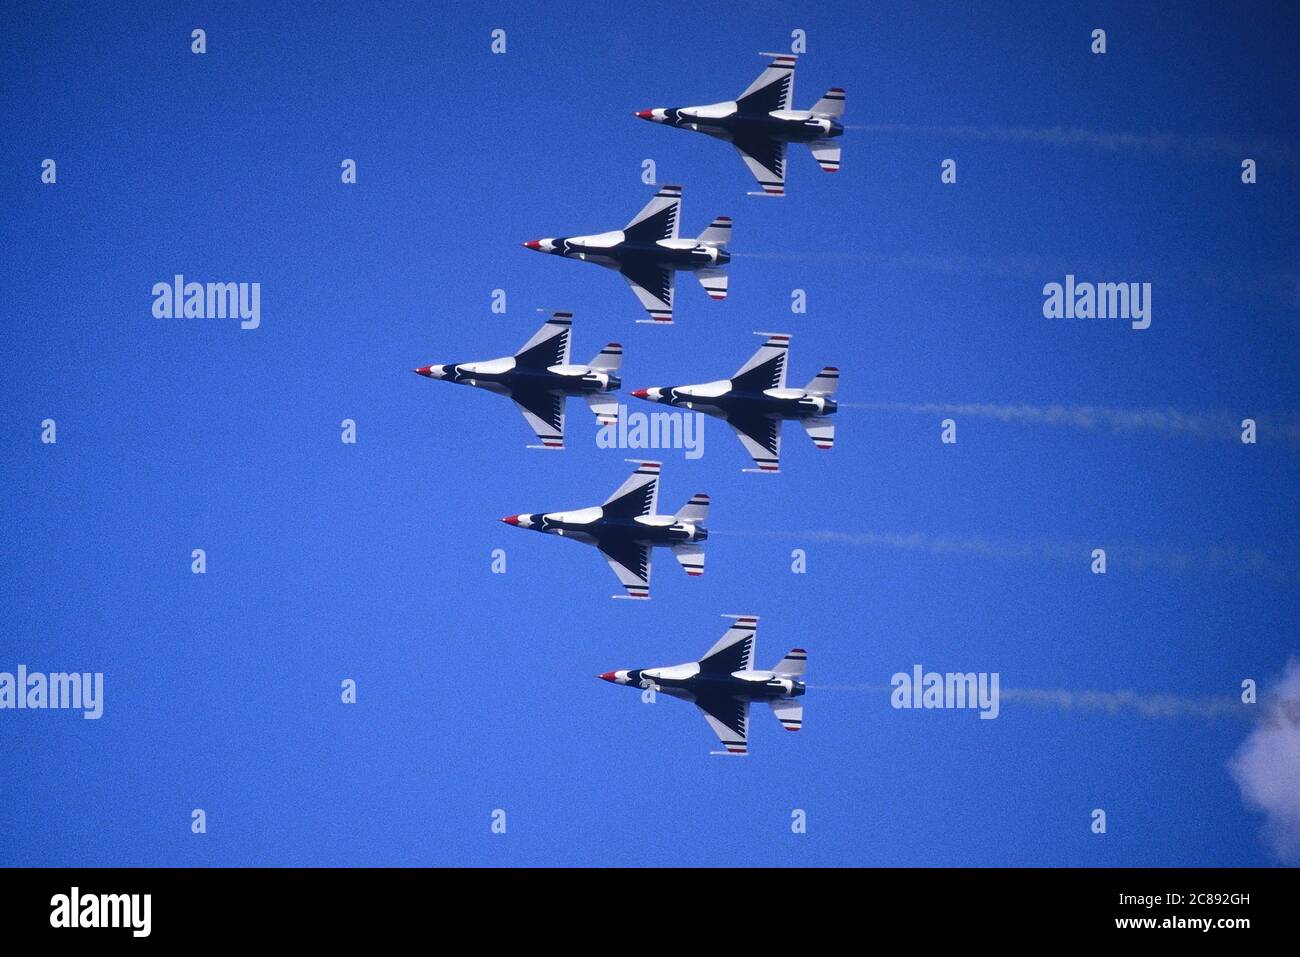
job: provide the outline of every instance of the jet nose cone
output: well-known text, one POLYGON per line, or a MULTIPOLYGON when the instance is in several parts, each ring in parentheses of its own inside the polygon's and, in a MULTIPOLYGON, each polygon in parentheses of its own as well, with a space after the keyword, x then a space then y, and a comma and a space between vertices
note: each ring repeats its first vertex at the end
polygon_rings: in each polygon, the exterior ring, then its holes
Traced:
POLYGON ((601 674, 597 676, 599 679, 614 683, 616 682, 616 673, 612 671, 601 674))
POLYGON ((634 390, 630 393, 632 396, 641 399, 649 399, 649 393, 648 389, 643 388, 634 390))
POLYGON ((650 120, 653 119, 653 110, 648 109, 635 112, 633 115, 638 118, 646 120, 650 120))
POLYGON ((412 370, 415 374, 427 377, 431 377, 431 367, 426 366, 426 367, 417 368, 412 370))
POLYGON ((501 518, 501 522, 514 526, 518 526, 520 523, 520 515, 512 515, 501 518))
POLYGON ((537 250, 541 250, 541 242, 538 240, 533 240, 522 243, 523 247, 528 249, 537 250))

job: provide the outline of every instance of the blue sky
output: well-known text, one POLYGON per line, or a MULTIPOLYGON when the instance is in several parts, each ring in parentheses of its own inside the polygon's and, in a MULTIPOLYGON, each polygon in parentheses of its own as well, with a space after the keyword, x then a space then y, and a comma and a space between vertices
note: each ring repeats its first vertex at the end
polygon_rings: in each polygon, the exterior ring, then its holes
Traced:
POLYGON ((1276 859, 1226 767, 1248 722, 1005 705, 995 722, 964 712, 895 712, 879 687, 897 670, 998 671, 1004 687, 1230 698, 1247 676, 1268 687, 1297 648, 1297 169, 1294 6, 1185 4, 1141 13, 1121 4, 931 5, 824 3, 673 10, 653 5, 333 6, 316 15, 267 4, 5 8, 3 48, 4 441, 7 508, 0 512, 0 669, 104 671, 105 715, 0 712, 0 863, 110 865, 540 864, 1271 865, 1276 859), (710 421, 702 459, 666 454, 660 504, 672 511, 698 489, 714 497, 706 576, 692 581, 661 554, 650 603, 610 601, 617 584, 596 553, 501 526, 500 515, 599 503, 630 471, 619 451, 598 449, 588 410, 571 402, 566 452, 530 452, 524 422, 502 399, 413 377, 414 366, 511 354, 541 322, 537 308, 573 310, 576 359, 621 340, 627 388, 725 377, 758 345, 753 329, 791 332, 791 383, 838 364, 843 402, 865 405, 994 404, 1172 410, 1214 421, 1261 420, 1258 445, 1150 428, 1118 432, 959 415, 957 445, 939 443, 939 413, 845 408, 831 454, 788 428, 781 476, 756 476, 726 426, 710 421), (843 171, 830 177, 793 149, 785 200, 750 198, 748 173, 724 144, 634 120, 631 111, 735 97, 798 27, 808 32, 794 102, 806 108, 830 85, 848 90, 843 171), (684 183, 683 234, 695 235, 718 213, 735 217, 730 299, 719 305, 683 276, 672 328, 638 326, 639 306, 615 275, 520 250, 521 240, 618 228, 645 202, 644 158, 664 183, 684 183), (805 729, 795 736, 756 709, 747 760, 724 760, 695 708, 599 683, 595 673, 696 659, 723 633, 722 613, 759 614, 758 663, 768 666, 795 644, 810 649, 805 729), (1091 280, 1153 283, 1153 326, 1043 319, 1041 287, 1069 272, 1091 280), (262 326, 152 318, 150 288, 178 272, 194 280, 261 282, 262 326), (1090 548, 1108 548, 1108 574, 1088 573, 1090 548), (1244 156, 1259 161, 1259 183, 1239 182, 1244 156), (207 575, 190 574, 191 548, 207 550, 207 575), (357 160, 358 184, 339 183, 341 159, 357 160), (207 811, 208 834, 190 834, 190 809, 207 811), (207 29, 208 53, 189 53, 192 28, 207 29), (1107 29, 1108 53, 1089 53, 1092 28, 1107 29), (791 289, 807 290, 808 314, 790 314, 791 289), (358 704, 339 703, 341 679, 358 682, 358 704), (942 159, 958 160, 958 183, 940 184, 942 159), (790 573, 791 549, 807 550, 808 574, 790 573), (491 29, 507 30, 507 54, 490 54, 491 29), (58 444, 40 444, 42 419, 57 420, 58 444), (1108 833, 1089 832, 1091 809, 1107 810, 1108 833), (508 574, 490 574, 493 548, 507 550, 508 574), (58 161, 57 185, 39 181, 44 158, 58 161), (793 808, 807 811, 808 834, 790 833, 793 808), (342 419, 357 421, 357 444, 339 442, 342 419), (507 834, 490 833, 494 808, 508 811, 507 834), (489 311, 495 288, 508 291, 506 315, 489 311))

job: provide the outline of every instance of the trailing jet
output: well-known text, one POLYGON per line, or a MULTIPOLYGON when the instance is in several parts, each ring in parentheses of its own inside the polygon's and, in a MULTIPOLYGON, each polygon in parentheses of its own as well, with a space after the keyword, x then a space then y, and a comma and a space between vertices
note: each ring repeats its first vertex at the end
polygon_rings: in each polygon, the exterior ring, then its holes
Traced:
POLYGON ((726 299, 729 279, 724 269, 731 257, 724 247, 730 241, 732 224, 730 217, 717 217, 697 239, 679 239, 680 186, 665 185, 624 229, 592 235, 541 239, 522 243, 525 248, 594 263, 620 272, 648 313, 650 323, 671 324, 676 270, 692 270, 712 300, 726 299))
POLYGON ((784 419, 798 419, 818 449, 829 450, 834 445, 835 425, 827 418, 837 410, 837 403, 832 397, 837 388, 839 372, 836 367, 826 366, 802 389, 786 389, 786 361, 790 335, 775 333, 755 333, 768 337, 760 349, 729 379, 699 384, 634 390, 631 394, 638 398, 701 412, 728 421, 758 468, 744 470, 748 472, 779 473, 780 467, 781 424, 784 419))
POLYGON ((514 526, 553 534, 597 546, 628 593, 615 598, 648 599, 652 548, 656 546, 670 547, 687 574, 696 578, 703 574, 704 554, 701 545, 708 534, 702 523, 707 520, 710 496, 698 492, 674 516, 656 514, 660 462, 629 460, 638 465, 636 471, 600 506, 538 514, 522 514, 505 517, 501 521, 514 526))
POLYGON ((832 88, 808 110, 791 110, 796 56, 788 54, 761 54, 773 58, 764 71, 736 100, 701 106, 649 109, 634 113, 636 117, 657 123, 700 132, 731 143, 756 179, 762 191, 751 195, 785 196, 786 144, 793 142, 806 144, 823 170, 831 174, 839 170, 841 150, 834 138, 842 135, 844 128, 840 121, 844 111, 845 95, 841 88, 832 88))
POLYGON ((754 616, 722 616, 735 619, 735 623, 701 660, 668 667, 608 672, 597 676, 604 680, 659 692, 695 703, 726 749, 712 754, 747 754, 749 707, 752 702, 767 702, 782 725, 789 731, 799 731, 802 725, 803 705, 795 699, 805 694, 806 652, 800 648, 791 649, 770 671, 753 670, 755 635, 758 618, 754 616))
POLYGON ((583 396, 596 416, 598 425, 618 424, 618 400, 612 396, 622 384, 618 376, 622 354, 622 345, 610 342, 586 365, 570 365, 572 313, 556 312, 514 356, 469 363, 425 366, 412 371, 425 377, 474 386, 512 398, 541 443, 528 448, 563 449, 566 397, 583 396))

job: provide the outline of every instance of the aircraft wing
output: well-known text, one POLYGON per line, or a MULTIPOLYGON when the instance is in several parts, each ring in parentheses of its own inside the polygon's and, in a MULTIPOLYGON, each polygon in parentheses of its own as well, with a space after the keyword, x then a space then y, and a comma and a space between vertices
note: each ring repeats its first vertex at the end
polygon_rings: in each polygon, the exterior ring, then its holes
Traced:
POLYGON ((639 516, 654 514, 657 506, 658 482, 661 463, 652 461, 639 461, 637 470, 602 503, 603 515, 610 517, 633 518, 639 516))
POLYGON ((758 392, 768 389, 783 389, 786 385, 786 364, 790 338, 788 334, 768 333, 764 343, 731 378, 733 388, 758 392))
POLYGON ((564 449, 565 399, 563 395, 538 390, 534 391, 515 390, 509 394, 542 444, 540 448, 557 449, 564 449))
POLYGON ((749 670, 753 662, 755 634, 758 620, 757 616, 735 616, 735 622, 698 663, 701 674, 728 675, 736 671, 749 670))
POLYGON ((754 414, 753 416, 729 416, 726 421, 732 427, 741 443, 753 459, 758 471, 766 473, 778 473, 780 469, 781 419, 754 414))
POLYGON ((727 754, 747 755, 747 735, 749 715, 749 701, 736 699, 723 695, 707 695, 696 698, 696 704, 719 739, 727 754))
POLYGON ((772 54, 773 58, 764 70, 736 100, 739 111, 751 113, 767 113, 779 110, 789 110, 792 101, 794 72, 797 56, 790 54, 772 54))
POLYGON ((571 335, 572 313, 566 312, 556 312, 519 350, 514 356, 517 367, 542 369, 555 365, 569 365, 571 350, 571 335))
POLYGON ((674 270, 651 263, 628 263, 620 267, 620 272, 649 315, 649 321, 666 324, 671 323, 674 293, 674 270))
POLYGON ((649 599, 649 583, 651 567, 651 550, 649 546, 631 542, 602 542, 599 546, 608 563, 626 590, 626 596, 614 596, 632 599, 649 599))
POLYGON ((785 196, 786 141, 774 138, 757 136, 732 139, 732 144, 758 183, 764 195, 785 196))
POLYGON ((655 242, 666 239, 677 239, 679 235, 679 214, 681 195, 681 187, 676 185, 664 185, 651 200, 624 228, 625 239, 629 241, 644 242, 655 242))

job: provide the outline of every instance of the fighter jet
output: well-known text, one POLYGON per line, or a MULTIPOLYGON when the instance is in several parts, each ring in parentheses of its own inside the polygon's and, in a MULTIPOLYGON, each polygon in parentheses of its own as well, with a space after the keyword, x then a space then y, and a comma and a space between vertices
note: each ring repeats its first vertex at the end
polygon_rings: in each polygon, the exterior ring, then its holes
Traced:
POLYGON ((757 616, 727 616, 736 622, 701 660, 668 667, 607 672, 598 676, 602 680, 659 692, 695 703, 726 749, 711 754, 747 755, 749 706, 754 701, 767 702, 784 728, 797 732, 802 726, 803 704, 795 700, 805 693, 806 652, 800 648, 791 649, 770 671, 752 669, 757 616))
POLYGON ((622 385, 618 375, 622 354, 622 345, 610 342, 586 365, 570 365, 572 313, 556 312, 514 356, 469 363, 425 366, 412 371, 425 377, 474 386, 512 398, 541 443, 528 448, 563 449, 566 397, 583 396, 596 416, 598 425, 618 424, 618 400, 610 396, 622 385))
POLYGON ((774 58, 760 75, 736 100, 701 106, 650 109, 635 112, 636 117, 656 123, 700 132, 731 143, 760 185, 762 191, 751 195, 785 196, 786 155, 787 143, 806 143, 824 172, 833 173, 839 171, 841 148, 833 140, 845 131, 840 121, 844 111, 845 95, 841 88, 832 88, 808 110, 791 110, 796 56, 788 54, 760 54, 774 58))
POLYGON ((597 546, 627 591, 615 598, 648 599, 652 548, 656 546, 670 547, 687 574, 696 578, 704 573, 704 553, 700 544, 708 538, 703 524, 708 516, 709 496, 698 492, 674 516, 656 514, 660 462, 628 459, 639 467, 602 505, 566 511, 508 516, 500 520, 510 525, 553 534, 597 546))
POLYGON ((677 270, 692 270, 710 297, 715 300, 726 299, 729 279, 724 269, 731 257, 724 247, 730 241, 732 224, 729 217, 717 217, 697 239, 679 239, 680 186, 666 184, 624 229, 591 235, 540 239, 522 243, 525 248, 594 263, 620 272, 650 316, 640 322, 672 323, 675 274, 677 270))
POLYGON ((729 379, 693 385, 636 389, 631 394, 638 398, 698 411, 728 421, 757 466, 745 472, 780 473, 781 424, 784 419, 798 419, 818 449, 829 450, 834 445, 835 426, 827 417, 838 409, 833 395, 838 385, 838 368, 826 366, 802 389, 786 389, 786 361, 790 335, 759 332, 767 339, 757 352, 729 379))

